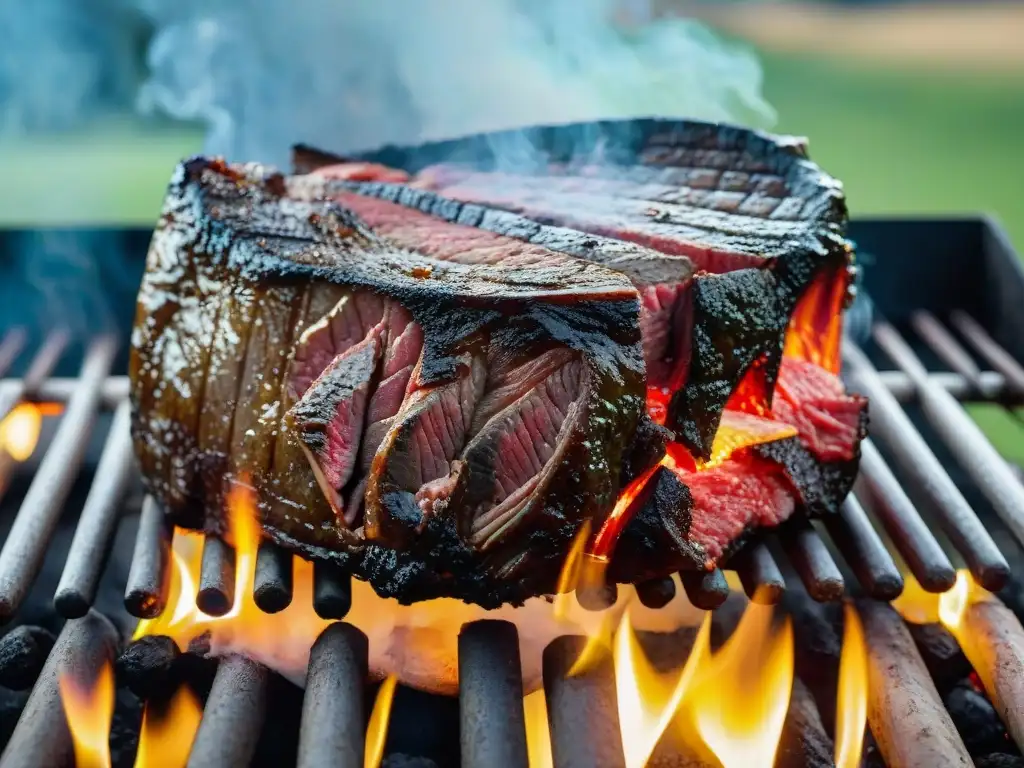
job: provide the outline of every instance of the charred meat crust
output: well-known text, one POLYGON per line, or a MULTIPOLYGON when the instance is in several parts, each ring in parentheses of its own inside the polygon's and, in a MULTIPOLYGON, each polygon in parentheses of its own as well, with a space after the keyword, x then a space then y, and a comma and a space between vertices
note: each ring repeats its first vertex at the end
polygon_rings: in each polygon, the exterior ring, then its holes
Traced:
MULTIPOLYGON (((574 167, 603 178, 642 190, 656 184, 694 187, 684 209, 700 233, 700 245, 713 252, 746 253, 768 266, 759 282, 742 269, 712 276, 700 274, 694 281, 694 293, 706 295, 702 306, 696 309, 690 356, 693 363, 685 389, 671 398, 667 424, 693 453, 707 459, 721 413, 732 391, 755 360, 764 363, 768 396, 781 353, 785 325, 797 302, 819 271, 853 263, 852 251, 843 234, 847 215, 841 186, 807 158, 805 142, 726 125, 673 119, 602 121, 496 132, 410 147, 390 146, 345 158, 301 145, 293 149, 293 168, 302 174, 341 162, 372 162, 414 174, 439 164, 487 172, 503 171, 502 149, 516 148, 516 173, 546 175, 559 166, 570 176, 574 167), (703 208, 705 186, 720 194, 746 194, 749 207, 736 217, 703 208), (713 349, 711 330, 728 325, 740 351, 732 356, 713 349), (741 303, 763 309, 758 319, 736 327, 732 312, 741 303), (792 224, 772 235, 757 232, 757 220, 792 224), (770 201, 770 207, 755 209, 758 202, 770 201), (701 282, 713 282, 703 292, 701 282)), ((575 230, 460 201, 399 184, 338 182, 364 195, 378 196, 453 221, 458 220, 583 258, 605 262, 604 243, 618 241, 590 232, 591 240, 575 230)), ((673 203, 651 200, 663 210, 666 232, 670 234, 673 203)), ((645 226, 653 245, 658 239, 659 215, 645 226)), ((618 242, 648 254, 652 250, 639 244, 618 242)), ((501 208, 501 200, 480 200, 501 208)))
MULTIPOLYGON (((289 195, 286 179, 255 166, 237 168, 197 157, 182 164, 175 175, 152 244, 139 302, 131 366, 134 437, 149 491, 162 501, 175 523, 216 533, 224 531, 224 495, 231 482, 248 474, 257 491, 264 533, 308 556, 336 560, 370 582, 378 592, 408 602, 442 596, 457 597, 491 607, 551 590, 567 543, 583 518, 599 522, 616 499, 632 435, 645 408, 636 290, 623 275, 573 258, 522 269, 442 262, 390 245, 337 203, 289 195), (321 492, 301 449, 322 449, 326 403, 313 396, 292 416, 304 416, 302 424, 285 417, 298 396, 287 388, 288 357, 306 330, 348 291, 370 291, 405 307, 422 330, 423 346, 414 379, 421 392, 456 380, 466 355, 502 349, 529 358, 555 346, 571 350, 585 368, 587 385, 581 392, 578 413, 534 501, 529 533, 480 552, 463 542, 452 514, 423 515, 397 550, 384 532, 380 544, 345 525, 321 492), (211 414, 201 399, 211 353, 244 359, 238 391, 224 398, 225 411, 211 414), (236 310, 227 299, 244 294, 249 313, 222 327, 218 314, 236 310), (200 476, 212 460, 223 483, 200 476), (231 435, 203 445, 201 424, 209 434, 231 435)), ((366 381, 333 381, 319 393, 333 402, 366 381)), ((406 514, 415 501, 408 489, 391 489, 389 498, 406 514)), ((368 506, 365 519, 396 514, 395 507, 368 506)))

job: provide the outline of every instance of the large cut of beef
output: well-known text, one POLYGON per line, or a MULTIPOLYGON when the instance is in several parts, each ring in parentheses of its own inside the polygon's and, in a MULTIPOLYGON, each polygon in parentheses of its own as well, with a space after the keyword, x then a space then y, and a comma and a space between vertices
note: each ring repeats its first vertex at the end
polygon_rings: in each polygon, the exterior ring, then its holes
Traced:
POLYGON ((833 514, 850 487, 866 422, 864 401, 846 394, 837 376, 840 313, 853 271, 840 187, 807 160, 801 143, 734 128, 678 121, 629 121, 534 129, 343 158, 302 147, 296 151, 296 175, 197 158, 180 165, 171 184, 140 292, 131 368, 135 441, 147 484, 177 525, 224 534, 227 492, 240 481, 256 489, 264 535, 307 557, 332 559, 403 603, 449 595, 490 607, 554 591, 567 550, 585 521, 594 535, 587 546, 619 581, 633 582, 686 569, 710 568, 728 556, 748 532, 801 513, 833 514))

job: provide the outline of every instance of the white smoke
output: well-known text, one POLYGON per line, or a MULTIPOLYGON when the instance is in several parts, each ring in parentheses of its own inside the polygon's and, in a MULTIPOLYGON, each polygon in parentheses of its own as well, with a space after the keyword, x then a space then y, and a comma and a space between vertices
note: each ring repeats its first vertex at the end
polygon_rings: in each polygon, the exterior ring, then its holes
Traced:
POLYGON ((156 32, 148 53, 150 72, 139 99, 145 110, 203 122, 209 127, 206 151, 233 159, 283 164, 290 144, 300 141, 342 151, 532 124, 615 117, 668 115, 769 126, 775 115, 761 95, 761 70, 755 57, 745 48, 724 44, 702 25, 682 18, 649 22, 648 0, 636 0, 619 9, 611 0, 154 0, 136 0, 156 32), (634 25, 626 29, 612 19, 614 10, 627 12, 634 25))

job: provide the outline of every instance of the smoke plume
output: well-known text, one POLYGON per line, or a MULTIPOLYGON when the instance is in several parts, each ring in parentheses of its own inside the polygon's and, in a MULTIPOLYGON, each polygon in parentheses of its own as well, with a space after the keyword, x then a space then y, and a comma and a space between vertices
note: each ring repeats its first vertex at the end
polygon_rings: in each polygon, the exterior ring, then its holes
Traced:
POLYGON ((301 141, 340 151, 540 123, 650 115, 683 116, 769 126, 774 115, 761 96, 761 72, 756 58, 746 49, 721 42, 706 28, 688 19, 652 19, 648 0, 154 0, 34 0, 30 3, 1 3, 0 23, 18 36, 0 57, 0 98, 7 130, 67 127, 76 118, 132 99, 144 112, 204 123, 208 130, 206 151, 233 159, 283 163, 292 142, 301 141), (146 44, 143 78, 130 53, 146 44), (141 42, 140 30, 149 29, 148 42, 141 42))

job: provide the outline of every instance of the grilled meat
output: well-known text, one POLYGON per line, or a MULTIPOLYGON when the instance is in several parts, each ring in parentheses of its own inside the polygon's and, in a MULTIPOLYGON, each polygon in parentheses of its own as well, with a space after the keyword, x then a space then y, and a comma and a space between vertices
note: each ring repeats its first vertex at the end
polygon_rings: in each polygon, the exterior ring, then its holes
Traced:
MULTIPOLYGON (((845 213, 836 185, 804 159, 800 146, 718 126, 648 122, 619 142, 619 164, 579 163, 561 153, 562 129, 544 129, 533 139, 541 160, 532 174, 491 174, 482 137, 346 160, 304 148, 295 154, 300 177, 197 158, 181 165, 171 185, 140 293, 132 361, 135 441, 148 484, 177 524, 222 534, 226 492, 232 483, 251 478, 266 535, 308 557, 333 559, 403 603, 449 595, 490 607, 553 591, 570 540, 587 519, 608 543, 612 577, 626 582, 714 564, 730 553, 747 529, 780 523, 798 508, 823 515, 835 510, 850 487, 866 422, 863 400, 846 395, 834 373, 829 350, 851 255, 842 234, 845 213), (704 175, 679 163, 728 165, 731 170, 704 175), (655 218, 635 207, 657 199, 670 208, 655 218), (713 178, 733 197, 695 194, 713 178)), ((601 124, 610 136, 622 126, 601 124)))

